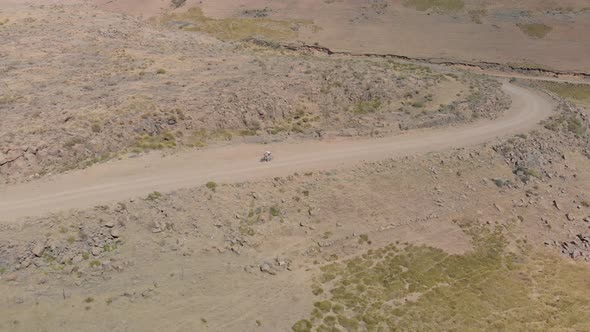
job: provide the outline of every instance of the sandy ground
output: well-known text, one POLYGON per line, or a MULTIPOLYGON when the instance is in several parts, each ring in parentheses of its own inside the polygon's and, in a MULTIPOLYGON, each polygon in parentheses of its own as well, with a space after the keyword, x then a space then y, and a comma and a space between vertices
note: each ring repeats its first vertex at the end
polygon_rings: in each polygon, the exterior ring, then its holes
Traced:
POLYGON ((506 83, 504 89, 514 99, 511 108, 499 121, 483 122, 461 128, 416 132, 399 137, 368 141, 312 142, 294 144, 240 145, 197 152, 184 153, 170 158, 162 158, 155 155, 113 162, 55 177, 50 180, 5 187, 0 194, 0 213, 3 219, 8 220, 33 214, 37 215, 58 210, 87 207, 96 204, 144 195, 153 191, 168 191, 179 188, 201 185, 209 181, 243 181, 263 177, 284 175, 307 169, 328 169, 365 160, 376 160, 387 157, 430 152, 482 143, 500 137, 508 136, 534 128, 539 121, 550 115, 553 103, 548 98, 529 90, 506 83), (268 164, 260 164, 256 159, 266 148, 274 151, 276 160, 268 164))

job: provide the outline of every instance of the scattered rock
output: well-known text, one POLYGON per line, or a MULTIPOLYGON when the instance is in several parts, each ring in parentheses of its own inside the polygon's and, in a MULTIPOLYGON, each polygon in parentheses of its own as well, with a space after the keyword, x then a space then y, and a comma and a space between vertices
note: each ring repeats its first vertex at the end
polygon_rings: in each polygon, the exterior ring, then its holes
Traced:
POLYGON ((18 279, 18 275, 15 273, 11 273, 2 276, 1 279, 8 282, 13 281, 17 281, 18 279))
POLYGON ((118 238, 120 237, 120 233, 119 230, 115 229, 111 229, 110 234, 113 238, 118 238))
POLYGON ((45 243, 37 243, 33 248, 31 251, 36 257, 40 257, 42 256, 44 252, 46 247, 45 243))
POLYGON ((260 267, 260 271, 271 275, 276 275, 276 271, 272 265, 273 264, 267 263, 269 262, 264 262, 260 267))
POLYGON ((98 256, 102 253, 102 249, 98 247, 93 247, 91 250, 91 254, 94 256, 98 256))
POLYGON ((72 260, 73 265, 74 264, 78 264, 79 263, 83 260, 83 256, 79 254, 80 255, 76 255, 72 260))

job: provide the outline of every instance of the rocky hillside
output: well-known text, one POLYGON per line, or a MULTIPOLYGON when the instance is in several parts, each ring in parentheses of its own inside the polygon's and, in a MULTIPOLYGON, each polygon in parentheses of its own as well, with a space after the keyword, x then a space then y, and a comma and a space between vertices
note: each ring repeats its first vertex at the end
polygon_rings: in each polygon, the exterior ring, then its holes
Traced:
POLYGON ((16 181, 91 165, 127 153, 139 153, 155 149, 202 148, 212 143, 315 138, 330 136, 374 136, 391 135, 407 129, 448 125, 497 116, 509 103, 500 91, 498 82, 471 75, 436 72, 426 67, 377 59, 311 56, 245 42, 222 42, 197 32, 180 31, 172 25, 156 25, 125 16, 118 16, 79 6, 33 7, 0 13, 9 20, 0 29, 0 36, 4 42, 0 64, 2 69, 0 97, 0 178, 2 182, 16 181))

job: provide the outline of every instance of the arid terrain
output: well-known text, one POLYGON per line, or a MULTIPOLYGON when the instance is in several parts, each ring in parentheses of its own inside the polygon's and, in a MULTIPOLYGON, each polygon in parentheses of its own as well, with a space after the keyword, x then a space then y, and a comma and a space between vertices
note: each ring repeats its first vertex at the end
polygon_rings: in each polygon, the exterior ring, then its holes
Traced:
POLYGON ((587 33, 590 29, 590 11, 584 1, 528 1, 424 0, 390 1, 308 0, 176 1, 101 0, 31 1, 0 0, 0 295, 0 331, 581 331, 590 331, 590 148, 590 90, 587 33), (267 164, 259 161, 264 150, 271 150, 276 158, 267 164))
MULTIPOLYGON (((219 19, 246 18, 261 18, 269 20, 296 20, 304 22, 313 22, 313 27, 297 27, 297 40, 309 44, 317 43, 333 49, 364 53, 396 54, 412 57, 441 58, 449 60, 480 61, 496 62, 531 68, 539 67, 565 70, 590 71, 590 61, 586 55, 590 52, 587 34, 590 28, 590 2, 583 0, 525 0, 521 1, 503 0, 290 0, 283 1, 269 0, 196 0, 176 1, 180 6, 176 9, 165 1, 155 0, 92 0, 98 7, 113 11, 152 17, 175 11, 182 12, 198 5, 207 16, 219 19)), ((260 31, 260 35, 273 35, 260 31)))

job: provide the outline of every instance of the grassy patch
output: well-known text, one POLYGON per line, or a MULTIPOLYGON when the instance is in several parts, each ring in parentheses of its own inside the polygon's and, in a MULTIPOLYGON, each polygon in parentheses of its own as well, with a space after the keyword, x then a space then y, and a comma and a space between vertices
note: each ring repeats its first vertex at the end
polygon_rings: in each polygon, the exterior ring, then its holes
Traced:
POLYGON ((292 328, 293 332, 311 332, 311 330, 313 326, 311 322, 307 320, 301 320, 294 324, 292 328))
POLYGON ((523 167, 519 166, 513 170, 513 173, 518 176, 519 176, 522 181, 526 182, 532 177, 537 178, 541 178, 541 174, 537 170, 530 168, 523 167))
POLYGON ((210 181, 206 183, 206 187, 211 190, 214 191, 215 191, 217 187, 217 183, 213 182, 214 181, 210 181))
POLYGON ((163 149, 168 148, 172 148, 176 147, 176 138, 171 132, 167 132, 159 135, 144 135, 139 138, 134 146, 145 151, 163 149))
POLYGON ((507 65, 513 68, 518 69, 541 70, 551 70, 551 68, 545 65, 532 62, 508 62, 507 65))
POLYGON ((79 137, 74 137, 70 139, 69 139, 65 142, 64 143, 64 148, 68 148, 69 149, 79 144, 83 144, 86 142, 85 138, 79 137))
POLYGON ((146 200, 150 201, 154 201, 159 199, 162 198, 163 195, 159 192, 155 191, 151 193, 146 197, 146 200))
POLYGON ((472 238, 474 250, 464 255, 451 255, 439 249, 425 246, 411 246, 399 247, 392 244, 341 263, 335 263, 322 267, 320 277, 326 290, 323 301, 316 302, 308 320, 300 321, 293 326, 294 331, 310 330, 312 326, 321 326, 318 330, 371 331, 403 331, 550 330, 554 329, 577 330, 590 330, 590 317, 584 314, 590 310, 590 298, 585 287, 590 281, 590 271, 586 265, 568 262, 560 257, 541 252, 532 252, 528 249, 510 253, 507 249, 507 242, 499 228, 493 229, 469 226, 466 222, 462 226, 472 238))
POLYGON ((12 94, 8 95, 9 94, 3 94, 5 95, 0 95, 0 105, 4 105, 14 103, 22 99, 22 98, 23 97, 12 94))
POLYGON ((581 120, 574 116, 566 116, 562 115, 557 117, 551 117, 547 120, 543 122, 545 128, 554 131, 568 131, 580 137, 586 135, 587 128, 581 120))
POLYGON ((530 37, 535 38, 542 38, 546 36, 552 29, 553 28, 549 26, 544 24, 538 23, 530 23, 526 24, 522 23, 521 24, 517 24, 521 31, 530 37))
POLYGON ((307 129, 312 128, 314 123, 320 120, 320 117, 311 113, 307 111, 305 107, 299 107, 293 115, 292 117, 284 119, 280 121, 276 121, 273 126, 269 131, 273 136, 282 132, 286 132, 303 133, 307 129))
POLYGON ((590 106, 590 85, 586 84, 558 83, 560 82, 546 82, 541 85, 552 92, 562 97, 584 105, 585 106, 590 106))
POLYGON ((103 246, 103 250, 108 253, 109 252, 115 251, 118 248, 116 244, 107 244, 103 246))
POLYGON ((374 113, 378 111, 382 104, 381 100, 378 98, 373 98, 373 99, 366 101, 361 101, 357 103, 357 104, 353 106, 352 111, 357 114, 361 114, 374 113))
MULTIPOLYGON (((233 136, 232 132, 226 130, 222 130, 208 131, 205 129, 199 129, 192 133, 188 141, 188 146, 199 148, 205 147, 209 141, 228 141, 232 140, 233 136)), ((239 136, 255 136, 256 132, 248 129, 238 132, 239 136)))
POLYGON ((472 22, 476 23, 477 24, 482 24, 482 18, 486 16, 487 12, 485 8, 482 8, 478 9, 473 9, 468 11, 468 14, 472 22))
POLYGON ((450 12, 459 11, 463 9, 465 5, 462 0, 407 0, 404 2, 404 6, 416 9, 416 10, 421 11, 433 10, 445 12, 450 12))
POLYGON ((270 207, 270 215, 274 217, 278 217, 281 213, 281 208, 275 205, 270 207))
POLYGON ((231 18, 217 19, 206 17, 200 8, 192 8, 184 13, 167 16, 164 20, 165 23, 176 22, 186 23, 180 28, 190 31, 198 31, 211 34, 223 40, 237 40, 255 37, 260 37, 275 40, 286 40, 298 37, 298 28, 302 26, 311 26, 313 22, 305 20, 276 20, 265 18, 231 18))
POLYGON ((368 243, 366 244, 371 244, 371 240, 370 242, 369 237, 367 234, 361 234, 359 237, 359 244, 368 243))

